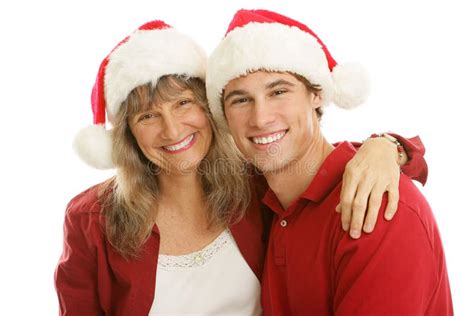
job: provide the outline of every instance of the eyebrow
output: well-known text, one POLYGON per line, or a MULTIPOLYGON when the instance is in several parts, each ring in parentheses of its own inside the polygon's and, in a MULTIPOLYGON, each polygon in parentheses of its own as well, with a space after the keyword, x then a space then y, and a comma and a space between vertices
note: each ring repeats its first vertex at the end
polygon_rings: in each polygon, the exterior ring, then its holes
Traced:
POLYGON ((283 79, 279 79, 270 83, 265 86, 266 89, 271 89, 277 86, 282 85, 286 85, 294 87, 295 85, 292 83, 283 79))
POLYGON ((224 102, 225 102, 231 97, 237 95, 245 95, 246 93, 246 91, 244 90, 234 90, 231 92, 226 96, 225 95, 224 102))
MULTIPOLYGON (((296 86, 294 84, 288 81, 282 79, 278 79, 278 80, 271 82, 266 85, 265 84, 265 89, 271 89, 277 86, 282 85, 287 85, 292 87, 296 86)), ((225 95, 224 102, 225 102, 230 98, 233 96, 238 95, 244 95, 248 93, 244 90, 235 90, 231 92, 226 96, 225 95)))

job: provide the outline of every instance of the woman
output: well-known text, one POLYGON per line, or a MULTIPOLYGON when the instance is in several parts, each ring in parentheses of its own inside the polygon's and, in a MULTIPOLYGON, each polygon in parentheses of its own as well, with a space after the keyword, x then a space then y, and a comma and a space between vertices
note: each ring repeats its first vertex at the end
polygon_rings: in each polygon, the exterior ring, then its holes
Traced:
POLYGON ((260 207, 257 196, 266 186, 255 176, 249 184, 247 171, 228 137, 216 128, 207 108, 204 83, 206 58, 201 49, 191 40, 159 20, 145 24, 119 44, 102 62, 92 96, 95 126, 86 129, 77 136, 76 147, 84 161, 98 168, 116 166, 116 176, 79 194, 69 203, 66 213, 64 235, 64 250, 56 270, 55 279, 62 314, 75 315, 180 315, 197 311, 201 314, 261 315, 259 280, 262 272, 265 247, 265 225, 267 214, 260 207), (114 128, 108 132, 104 127, 106 113, 114 128))

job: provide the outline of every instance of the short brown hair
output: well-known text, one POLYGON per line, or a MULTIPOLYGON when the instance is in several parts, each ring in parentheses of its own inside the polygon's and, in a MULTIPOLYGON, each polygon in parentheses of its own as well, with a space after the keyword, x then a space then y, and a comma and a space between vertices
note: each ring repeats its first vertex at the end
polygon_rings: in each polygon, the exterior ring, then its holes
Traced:
MULTIPOLYGON (((315 93, 316 95, 320 95, 322 89, 320 85, 311 84, 308 79, 305 78, 305 77, 295 73, 291 72, 288 72, 292 75, 295 76, 296 79, 304 84, 308 91, 315 93)), ((318 119, 321 119, 322 115, 323 115, 323 111, 321 107, 320 107, 315 110, 317 114, 318 119)), ((224 101, 224 96, 222 92, 221 99, 221 105, 225 118, 224 101)), ((269 71, 264 69, 260 69, 267 72, 279 72, 277 71, 269 71)), ((248 72, 251 73, 253 72, 248 72)))
MULTIPOLYGON (((313 84, 306 78, 305 77, 295 73, 291 73, 296 79, 304 84, 307 90, 316 94, 316 95, 320 95, 320 94, 322 90, 321 86, 316 84, 313 84)), ((315 110, 316 112, 319 120, 320 120, 323 114, 323 111, 321 107, 319 107, 315 110)))

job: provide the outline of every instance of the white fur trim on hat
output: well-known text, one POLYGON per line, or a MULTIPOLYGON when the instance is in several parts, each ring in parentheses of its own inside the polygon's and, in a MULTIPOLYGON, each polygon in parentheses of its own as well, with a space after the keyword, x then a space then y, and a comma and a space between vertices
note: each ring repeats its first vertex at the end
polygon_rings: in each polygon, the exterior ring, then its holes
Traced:
POLYGON ((92 125, 82 129, 77 133, 73 142, 73 147, 78 156, 89 165, 98 169, 110 169, 114 167, 112 160, 112 146, 113 144, 111 135, 111 131, 107 131, 103 125, 92 125))
POLYGON ((294 26, 290 26, 279 23, 261 23, 251 22, 242 27, 237 27, 227 34, 208 59, 208 65, 206 81, 207 94, 211 111, 218 125, 222 128, 227 128, 227 123, 225 119, 221 102, 223 90, 230 81, 257 70, 289 72, 298 74, 306 78, 311 83, 322 87, 321 97, 324 106, 333 101, 347 109, 363 102, 363 98, 367 96, 368 86, 367 75, 361 79, 351 76, 359 74, 357 71, 339 72, 333 76, 329 68, 327 58, 320 44, 314 36, 294 26), (357 84, 349 83, 346 79, 354 78, 357 84), (335 100, 334 91, 338 90, 338 95, 335 100))
POLYGON ((307 78, 310 82, 320 84, 323 89, 322 98, 324 102, 332 96, 332 81, 326 57, 320 45, 313 36, 295 27, 291 27, 278 23, 256 23, 252 22, 243 27, 236 28, 225 37, 214 51, 209 58, 206 82, 210 108, 214 116, 215 120, 226 125, 221 103, 222 92, 229 81, 254 71, 261 70, 291 72, 299 74, 307 78))
POLYGON ((102 114, 106 111, 108 120, 113 124, 121 105, 126 99, 131 91, 137 87, 150 82, 154 85, 158 79, 165 75, 180 75, 205 79, 207 59, 205 53, 194 40, 172 28, 159 29, 140 29, 134 32, 114 49, 101 65, 105 70, 99 69, 99 75, 103 74, 103 78, 98 77, 94 91, 102 94, 92 101, 95 122, 99 124, 82 129, 76 136, 73 146, 80 158, 88 164, 99 169, 108 169, 114 167, 112 159, 112 143, 111 132, 105 129, 104 114, 100 120, 96 120, 97 113, 102 114), (103 81, 103 92, 100 87, 103 81))
POLYGON ((110 55, 104 78, 105 97, 109 119, 113 119, 118 112, 121 104, 133 89, 149 82, 155 83, 161 76, 174 74, 205 79, 207 58, 204 50, 196 44, 194 40, 172 28, 153 30, 138 30, 131 35, 127 41, 117 47, 110 55))

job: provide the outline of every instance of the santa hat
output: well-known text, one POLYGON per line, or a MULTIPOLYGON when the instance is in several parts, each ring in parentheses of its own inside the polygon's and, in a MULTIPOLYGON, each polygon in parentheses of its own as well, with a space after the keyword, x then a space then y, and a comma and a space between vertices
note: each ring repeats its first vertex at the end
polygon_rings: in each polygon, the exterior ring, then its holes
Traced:
POLYGON ((165 75, 181 75, 205 79, 206 71, 206 54, 191 38, 180 33, 162 21, 152 21, 143 25, 117 45, 107 57, 101 63, 91 97, 93 120, 94 125, 82 129, 76 136, 73 147, 82 160, 94 167, 100 169, 113 168, 112 157, 112 144, 111 131, 105 129, 106 117, 113 123, 123 101, 125 101, 131 91, 141 85, 149 83, 155 84, 159 78, 165 75))
POLYGON ((333 101, 337 106, 348 109, 359 105, 365 101, 369 92, 369 84, 368 75, 360 64, 351 63, 338 65, 327 48, 317 35, 305 25, 287 17, 267 10, 239 10, 234 16, 223 39, 208 59, 208 65, 206 82, 209 105, 214 118, 222 128, 227 126, 221 103, 222 92, 229 81, 245 75, 253 71, 262 70, 294 73, 303 76, 312 84, 319 85, 322 89, 321 96, 324 105, 333 101))

